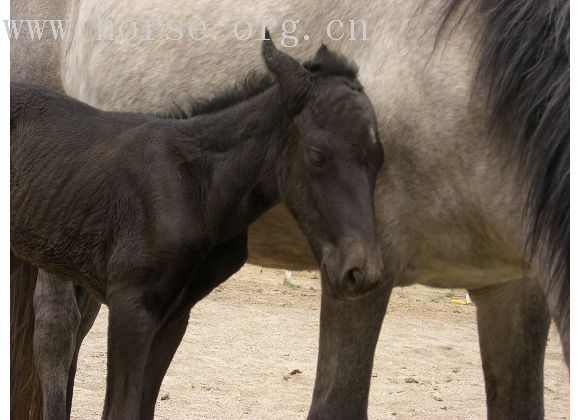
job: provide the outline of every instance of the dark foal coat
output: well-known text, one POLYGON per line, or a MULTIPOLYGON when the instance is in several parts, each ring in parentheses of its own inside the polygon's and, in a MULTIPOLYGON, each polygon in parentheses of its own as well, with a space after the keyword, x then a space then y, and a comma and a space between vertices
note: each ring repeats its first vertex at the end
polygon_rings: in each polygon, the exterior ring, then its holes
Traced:
MULTIPOLYGON (((244 141, 245 133, 231 127, 230 116, 206 115, 187 121, 164 120, 148 115, 104 112, 39 86, 12 84, 11 94, 16 113, 11 139, 12 166, 11 171, 12 248, 18 253, 25 249, 25 258, 38 265, 90 288, 104 302, 108 301, 107 291, 116 275, 130 265, 137 271, 161 264, 177 268, 181 262, 187 264, 182 269, 189 273, 215 247, 243 234, 254 219, 278 200, 274 165, 257 165, 267 160, 266 153, 280 155, 283 142, 244 141), (30 168, 38 168, 41 173, 35 177, 30 168), (20 160, 27 165, 16 165, 20 160)), ((261 113, 265 121, 275 121, 280 109, 259 110, 250 103, 239 116, 250 119, 261 113)))
POLYGON ((110 308, 109 349, 105 418, 151 418, 160 383, 186 327, 190 307, 240 268, 247 259, 246 240, 248 225, 283 198, 308 238, 334 292, 348 298, 368 291, 378 282, 381 266, 376 244, 372 196, 375 176, 383 158, 372 107, 356 78, 355 70, 342 58, 322 47, 313 61, 303 67, 265 41, 264 58, 277 83, 263 82, 260 89, 241 95, 237 104, 182 120, 163 119, 143 114, 105 112, 43 87, 11 83, 11 252, 17 257, 89 289, 110 308), (359 250, 350 257, 344 237, 359 250), (350 169, 340 178, 334 172, 346 166, 350 169))

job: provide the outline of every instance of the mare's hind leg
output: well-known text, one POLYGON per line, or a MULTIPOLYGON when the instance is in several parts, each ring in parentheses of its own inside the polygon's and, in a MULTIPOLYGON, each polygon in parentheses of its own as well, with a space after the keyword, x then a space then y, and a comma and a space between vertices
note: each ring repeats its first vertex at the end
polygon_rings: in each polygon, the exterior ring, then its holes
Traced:
POLYGON ((81 320, 76 333, 76 345, 68 376, 67 393, 67 405, 66 407, 67 419, 70 418, 74 388, 74 384, 77 366, 78 356, 81 345, 86 335, 92 327, 101 307, 101 303, 96 299, 87 291, 81 287, 77 286, 75 289, 75 294, 77 306, 80 312, 81 320))
POLYGON ((564 357, 568 367, 570 366, 570 294, 569 275, 562 276, 552 274, 554 277, 552 281, 543 280, 542 284, 548 304, 552 318, 557 326, 560 336, 564 357))
POLYGON ((150 348, 145 374, 143 394, 141 404, 141 420, 153 419, 156 400, 161 385, 166 372, 187 328, 191 308, 200 300, 241 268, 247 259, 247 236, 243 234, 213 249, 196 270, 192 276, 177 310, 164 324, 157 333, 150 348))
POLYGON ((43 396, 43 419, 67 419, 67 386, 69 370, 75 350, 76 334, 80 320, 80 316, 74 293, 74 285, 55 276, 39 270, 34 296, 34 304, 35 320, 33 346, 36 369, 40 379, 43 396))
POLYGON ((524 279, 469 291, 476 306, 480 346, 486 389, 488 419, 540 419, 544 417, 543 396, 543 371, 545 350, 550 321, 550 316, 542 290, 534 279, 524 279))

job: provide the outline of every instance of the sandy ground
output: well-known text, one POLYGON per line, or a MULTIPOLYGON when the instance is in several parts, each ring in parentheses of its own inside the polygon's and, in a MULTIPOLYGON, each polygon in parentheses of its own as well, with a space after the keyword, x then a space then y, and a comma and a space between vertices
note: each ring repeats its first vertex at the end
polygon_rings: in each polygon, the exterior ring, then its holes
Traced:
MULTIPOLYGON (((164 381, 157 404, 156 418, 163 419, 299 419, 307 416, 315 376, 320 292, 318 273, 293 272, 292 285, 282 285, 283 271, 247 266, 193 309, 187 332, 164 381)), ((406 418, 485 419, 484 389, 477 338, 474 306, 453 304, 452 299, 464 297, 464 291, 415 287, 394 290, 377 348, 369 404, 369 419, 406 418)), ((104 391, 106 366, 106 326, 107 310, 103 308, 81 351, 73 407, 73 419, 100 419, 104 391)), ((551 328, 545 367, 545 397, 546 419, 569 419, 569 381, 556 332, 551 328)))

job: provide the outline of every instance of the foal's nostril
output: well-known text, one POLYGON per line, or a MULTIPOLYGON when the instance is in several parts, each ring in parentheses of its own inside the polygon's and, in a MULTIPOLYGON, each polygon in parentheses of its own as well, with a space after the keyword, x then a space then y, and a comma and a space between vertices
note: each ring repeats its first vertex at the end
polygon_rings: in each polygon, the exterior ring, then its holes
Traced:
POLYGON ((363 276, 358 268, 354 268, 347 271, 344 278, 345 285, 348 290, 352 291, 356 291, 360 286, 363 280, 363 276))

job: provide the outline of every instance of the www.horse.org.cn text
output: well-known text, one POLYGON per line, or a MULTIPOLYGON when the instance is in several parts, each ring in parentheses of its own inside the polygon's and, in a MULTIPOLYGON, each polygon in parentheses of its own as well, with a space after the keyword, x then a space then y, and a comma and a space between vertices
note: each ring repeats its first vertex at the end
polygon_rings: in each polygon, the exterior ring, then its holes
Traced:
MULTIPOLYGON (((307 23, 297 19, 252 21, 251 19, 241 19, 227 27, 215 25, 201 20, 184 21, 159 18, 150 18, 140 21, 128 19, 117 22, 105 13, 98 13, 94 28, 86 30, 92 30, 97 40, 127 42, 153 41, 184 42, 215 41, 226 39, 243 42, 256 40, 264 41, 266 28, 270 29, 271 37, 284 47, 291 48, 315 39, 323 42, 342 41, 368 41, 367 21, 363 18, 333 19, 322 27, 309 28, 307 23)), ((32 40, 53 39, 60 42, 66 38, 69 26, 67 20, 39 19, 22 19, 20 20, 4 20, 5 31, 9 39, 16 40, 23 38, 32 40)))

